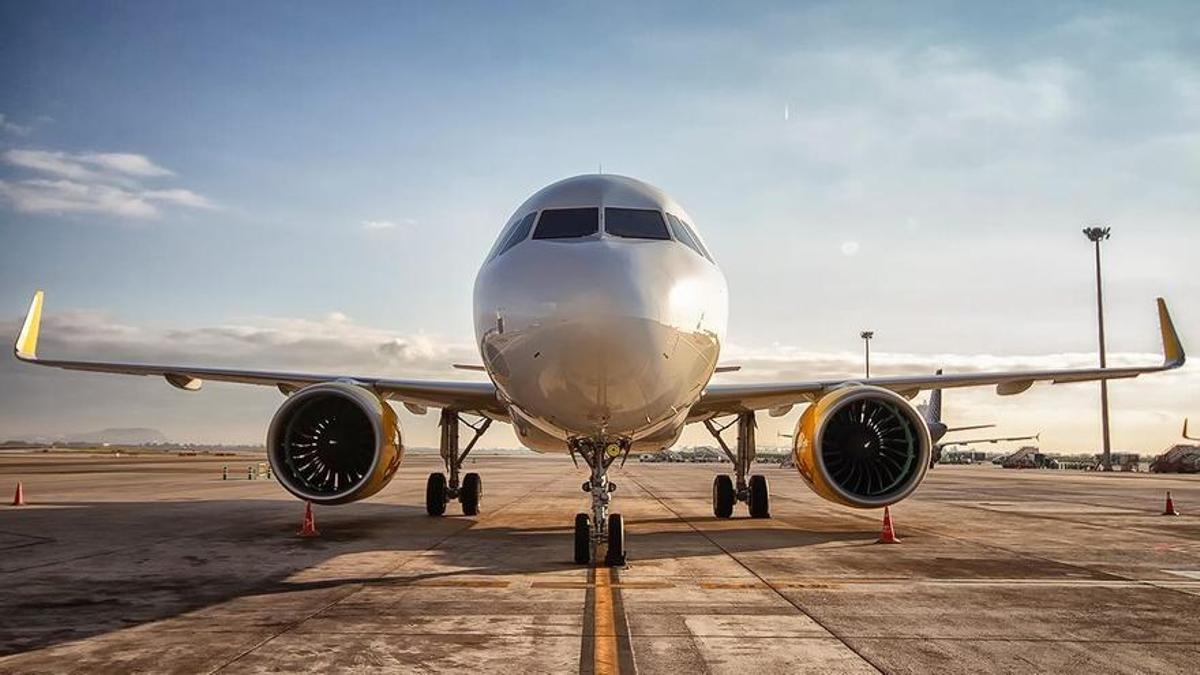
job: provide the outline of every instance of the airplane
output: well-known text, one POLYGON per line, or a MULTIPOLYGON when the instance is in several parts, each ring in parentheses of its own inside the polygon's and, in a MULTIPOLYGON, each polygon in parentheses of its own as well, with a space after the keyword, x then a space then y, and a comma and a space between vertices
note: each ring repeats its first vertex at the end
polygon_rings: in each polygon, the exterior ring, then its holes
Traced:
POLYGON ((329 505, 358 501, 379 492, 394 477, 403 457, 402 433, 392 400, 417 415, 439 408, 440 450, 446 471, 430 474, 426 483, 426 513, 441 516, 454 499, 467 516, 479 513, 483 482, 477 473, 460 474, 464 459, 493 422, 510 423, 521 443, 536 451, 566 453, 587 465, 591 510, 574 516, 574 560, 580 564, 593 564, 624 565, 627 559, 624 519, 610 510, 616 485, 607 476, 612 463, 630 453, 657 452, 674 444, 687 423, 703 423, 728 452, 722 433, 736 424, 734 478, 724 473, 713 478, 713 511, 717 517, 730 518, 736 503, 747 503, 750 517, 770 518, 770 496, 765 475, 752 474, 757 413, 781 416, 798 404, 809 404, 793 429, 792 452, 800 477, 823 498, 848 507, 879 508, 909 497, 925 477, 933 447, 932 429, 910 402, 920 390, 992 385, 1000 396, 1019 394, 1038 382, 1067 383, 1132 377, 1181 367, 1186 357, 1164 301, 1158 298, 1163 363, 1146 366, 874 377, 845 377, 745 384, 713 383, 728 325, 728 294, 725 276, 681 205, 662 190, 633 178, 604 173, 565 178, 534 193, 510 216, 478 272, 472 294, 475 339, 487 382, 431 381, 331 373, 280 372, 186 365, 44 359, 36 353, 45 294, 37 290, 14 346, 15 357, 28 363, 71 370, 162 377, 175 388, 195 392, 207 380, 276 387, 286 398, 267 426, 267 451, 272 472, 285 490, 310 503, 329 505), (474 436, 460 448, 460 427, 466 424, 474 436))
POLYGON ((1182 435, 1185 439, 1190 440, 1200 440, 1200 437, 1193 437, 1188 435, 1188 421, 1185 417, 1184 427, 1183 425, 1182 435))
MULTIPOLYGON (((940 461, 942 452, 945 445, 964 445, 1038 439, 1040 434, 1020 436, 972 439, 963 441, 951 441, 944 443, 940 442, 945 435, 955 432, 991 428, 997 426, 993 424, 984 424, 955 427, 949 427, 941 420, 943 393, 941 389, 935 389, 931 391, 929 400, 926 404, 917 406, 918 410, 922 413, 929 428, 933 447, 930 462, 931 468, 940 461)), ((935 374, 941 376, 944 370, 938 369, 935 374)))
POLYGON ((1003 442, 1008 442, 1030 440, 1040 440, 1040 433, 1031 435, 1004 437, 997 437, 949 441, 945 445, 966 445, 990 443, 993 444, 1003 442))

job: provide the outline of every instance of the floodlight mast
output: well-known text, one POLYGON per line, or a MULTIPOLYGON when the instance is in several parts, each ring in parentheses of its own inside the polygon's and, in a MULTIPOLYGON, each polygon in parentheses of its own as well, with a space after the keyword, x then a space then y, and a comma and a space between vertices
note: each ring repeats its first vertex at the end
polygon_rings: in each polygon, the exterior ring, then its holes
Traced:
MULTIPOLYGON (((1111 238, 1111 228, 1107 227, 1091 226, 1083 229, 1083 233, 1094 245, 1099 348, 1099 356, 1101 369, 1106 367, 1106 348, 1103 306, 1100 242, 1111 238)), ((1107 380, 1100 380, 1101 398, 1102 436, 1102 455, 1101 462, 1103 471, 1112 472, 1107 380)))
POLYGON ((860 337, 864 340, 865 350, 865 377, 870 378, 870 341, 874 335, 874 331, 864 331, 860 333, 860 337))

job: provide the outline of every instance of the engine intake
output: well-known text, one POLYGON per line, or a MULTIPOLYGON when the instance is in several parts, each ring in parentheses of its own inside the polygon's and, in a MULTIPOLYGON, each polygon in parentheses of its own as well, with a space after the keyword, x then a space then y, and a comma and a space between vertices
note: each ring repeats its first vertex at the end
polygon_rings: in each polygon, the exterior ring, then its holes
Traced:
POLYGON ((283 487, 298 498, 320 504, 340 504, 359 500, 375 494, 389 483, 402 459, 403 449, 398 420, 390 405, 373 393, 359 386, 346 383, 323 383, 309 386, 292 395, 278 410, 270 424, 267 443, 268 456, 272 469, 283 487))
POLYGON ((893 504, 907 497, 922 482, 929 465, 932 445, 928 428, 922 416, 906 399, 889 390, 871 386, 849 386, 826 395, 808 408, 798 421, 793 440, 793 450, 798 470, 816 493, 831 501, 858 508, 875 508, 893 504))

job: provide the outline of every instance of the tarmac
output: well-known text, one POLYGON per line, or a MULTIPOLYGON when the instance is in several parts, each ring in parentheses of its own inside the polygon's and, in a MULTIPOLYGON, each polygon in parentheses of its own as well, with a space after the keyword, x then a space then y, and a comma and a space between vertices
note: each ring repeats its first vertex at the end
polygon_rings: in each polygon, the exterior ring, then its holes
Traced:
POLYGON ((825 502, 809 491, 794 470, 762 465, 772 490, 772 519, 750 520, 741 504, 730 521, 711 515, 711 477, 730 465, 636 463, 614 472, 616 510, 626 516, 630 565, 618 570, 572 564, 571 519, 589 503, 579 486, 585 474, 564 457, 481 457, 467 468, 484 476, 482 515, 429 518, 423 508, 425 477, 440 466, 435 456, 409 456, 390 486, 367 502, 314 509, 319 538, 297 538, 304 507, 270 479, 248 480, 244 458, 13 453, 0 460, 0 673, 108 672, 392 672, 662 673, 1196 672, 1200 648, 1200 476, 1002 470, 991 466, 938 466, 912 498, 892 508, 899 545, 876 545, 882 512, 847 509, 825 502), (6 506, 17 481, 23 482, 28 507, 6 506), (1169 489, 1182 516, 1160 516, 1169 489))

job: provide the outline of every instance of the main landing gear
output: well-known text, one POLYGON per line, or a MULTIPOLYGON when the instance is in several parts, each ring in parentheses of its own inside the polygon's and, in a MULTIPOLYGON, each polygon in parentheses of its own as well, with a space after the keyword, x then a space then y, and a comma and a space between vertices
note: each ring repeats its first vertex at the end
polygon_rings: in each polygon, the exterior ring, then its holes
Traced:
POLYGON ((583 458, 591 471, 591 477, 581 485, 583 491, 591 494, 592 500, 591 514, 583 513, 576 514, 574 526, 574 561, 579 564, 597 561, 602 547, 606 547, 604 564, 611 567, 625 566, 627 560, 623 517, 619 514, 609 514, 608 509, 611 496, 617 489, 617 485, 607 479, 607 469, 618 457, 627 456, 629 451, 629 441, 584 440, 576 439, 571 442, 569 447, 573 458, 577 455, 583 458))
POLYGON ((439 422, 440 430, 440 453, 449 475, 449 481, 445 473, 433 473, 428 476, 426 488, 426 509, 430 516, 444 516, 448 502, 455 499, 459 501, 464 515, 478 515, 482 493, 482 483, 479 474, 471 472, 460 478, 461 466, 476 443, 493 421, 486 417, 474 423, 462 418, 457 410, 443 409, 439 422), (464 450, 459 451, 459 422, 471 428, 475 433, 464 450))
POLYGON ((724 473, 713 478, 713 515, 720 518, 731 518, 736 502, 744 502, 748 505, 750 518, 770 518, 770 503, 768 482, 765 476, 749 474, 755 458, 755 416, 753 412, 741 412, 734 420, 723 425, 716 424, 711 419, 704 421, 705 426, 714 437, 734 466, 735 479, 724 473), (721 434, 737 423, 737 451, 731 451, 721 434))

